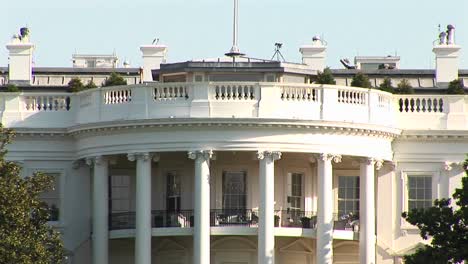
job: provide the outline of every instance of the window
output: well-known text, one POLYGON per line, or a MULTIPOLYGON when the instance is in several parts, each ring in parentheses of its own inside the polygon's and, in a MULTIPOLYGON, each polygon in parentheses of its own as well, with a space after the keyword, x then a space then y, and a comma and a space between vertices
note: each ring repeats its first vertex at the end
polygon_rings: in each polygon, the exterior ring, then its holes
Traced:
POLYGON ((303 207, 303 183, 302 185, 303 178, 303 174, 301 173, 291 173, 289 174, 288 175, 288 194, 289 194, 287 199, 289 204, 289 209, 293 211, 301 211, 303 207))
POLYGON ((432 176, 419 175, 417 176, 408 176, 408 210, 417 209, 422 209, 427 208, 432 206, 432 176))
POLYGON ((359 211, 359 176, 338 176, 338 217, 346 215, 350 213, 357 214, 359 211))
POLYGON ((223 185, 222 189, 223 197, 223 209, 246 209, 246 171, 223 171, 223 185))
POLYGON ((130 176, 126 175, 111 175, 111 191, 110 195, 111 209, 111 213, 115 213, 130 212, 130 176))
POLYGON ((180 175, 178 175, 176 171, 172 171, 167 173, 166 180, 166 210, 172 212, 177 212, 180 210, 181 202, 181 184, 180 175))
POLYGON ((49 217, 49 221, 58 221, 59 219, 60 207, 60 183, 59 185, 60 174, 58 173, 46 173, 51 176, 52 176, 54 180, 53 184, 53 188, 39 195, 40 200, 44 201, 47 205, 49 210, 50 215, 49 217))

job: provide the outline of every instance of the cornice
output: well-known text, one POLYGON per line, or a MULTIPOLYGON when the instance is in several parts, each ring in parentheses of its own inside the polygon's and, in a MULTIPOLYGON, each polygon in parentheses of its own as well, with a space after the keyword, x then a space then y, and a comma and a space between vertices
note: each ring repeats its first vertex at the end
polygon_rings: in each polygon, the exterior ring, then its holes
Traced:
POLYGON ((175 119, 171 118, 167 119, 137 120, 124 121, 119 120, 108 122, 93 123, 73 126, 69 128, 60 129, 40 128, 16 128, 14 129, 19 136, 48 137, 57 136, 63 137, 70 136, 78 137, 91 136, 95 134, 127 132, 130 130, 141 129, 160 129, 183 128, 209 127, 216 128, 239 128, 262 129, 274 128, 281 129, 300 129, 318 133, 342 135, 367 136, 378 137, 390 139, 394 139, 400 135, 402 130, 384 126, 365 124, 325 121, 312 121, 281 119, 270 119, 258 118, 242 119, 238 118, 234 119, 230 118, 179 118, 175 119))
POLYGON ((468 140, 468 130, 404 130, 398 138, 399 141, 430 141, 434 140, 443 141, 464 141, 468 140))

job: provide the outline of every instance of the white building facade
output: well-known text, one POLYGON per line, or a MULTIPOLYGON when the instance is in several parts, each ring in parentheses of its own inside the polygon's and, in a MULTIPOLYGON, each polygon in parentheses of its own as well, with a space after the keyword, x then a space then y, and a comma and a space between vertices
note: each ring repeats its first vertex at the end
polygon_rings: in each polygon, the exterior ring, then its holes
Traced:
MULTIPOLYGON (((75 93, 66 93, 65 78, 101 78, 114 70, 41 69, 42 78, 62 76, 62 85, 35 84, 34 69, 27 60, 12 56, 3 83, 16 83, 24 90, 18 93, 0 93, 1 124, 16 130, 17 136, 7 158, 21 163, 25 177, 36 170, 55 175, 56 189, 44 195, 45 201, 56 209, 51 224, 61 232, 70 263, 264 264, 341 263, 401 263, 402 256, 412 252, 421 245, 418 229, 402 220, 401 213, 411 209, 429 207, 434 199, 448 197, 460 186, 464 171, 461 165, 468 150, 468 96, 441 94, 448 78, 468 76, 468 72, 458 69, 458 46, 440 41, 434 48, 439 69, 424 71, 393 69, 367 71, 375 87, 388 75, 396 82, 404 78, 415 84, 416 95, 400 95, 349 86, 349 79, 357 70, 334 70, 338 85, 321 85, 313 83, 318 71, 323 69, 327 46, 319 39, 301 48, 304 58, 301 64, 240 58, 236 61, 216 60, 165 63, 167 46, 147 45, 143 47, 144 69, 116 69, 129 81, 130 85, 98 88, 75 93), (22 69, 18 83, 14 78, 16 69, 22 69), (51 90, 52 85, 63 89, 51 90)), ((25 41, 17 40, 7 46, 10 51, 24 49, 22 56, 30 56, 29 36, 25 41)))

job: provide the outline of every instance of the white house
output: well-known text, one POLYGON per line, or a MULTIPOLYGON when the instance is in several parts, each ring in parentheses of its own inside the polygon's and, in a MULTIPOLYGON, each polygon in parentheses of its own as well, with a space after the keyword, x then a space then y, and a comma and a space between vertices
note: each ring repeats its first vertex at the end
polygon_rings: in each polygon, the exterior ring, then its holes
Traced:
POLYGON ((23 91, 16 93, 0 93, 0 118, 4 126, 15 129, 18 135, 10 148, 8 159, 20 162, 25 176, 40 170, 55 176, 56 188, 42 197, 48 204, 56 207, 51 224, 61 232, 70 263, 246 264, 401 263, 402 256, 413 251, 423 243, 416 228, 403 221, 401 213, 410 209, 429 207, 434 199, 448 197, 460 186, 464 171, 461 164, 468 150, 468 95, 444 95, 448 82, 457 78, 468 78, 468 70, 460 70, 458 64, 459 46, 443 37, 433 45, 437 67, 433 70, 399 69, 399 57, 357 57, 358 69, 333 69, 337 85, 314 85, 318 70, 325 68, 327 44, 318 38, 301 48, 303 63, 294 63, 253 59, 245 57, 166 63, 167 46, 161 45, 142 45, 143 68, 34 68, 31 62, 33 47, 28 34, 15 37, 7 46, 9 53, 9 67, 0 68, 0 84, 16 83, 23 91), (357 70, 368 74, 374 87, 390 76, 395 86, 402 79, 408 79, 417 94, 401 95, 350 86, 350 82, 357 70), (67 83, 74 76, 86 82, 92 80, 99 85, 114 71, 125 77, 130 85, 98 88, 75 93, 67 93, 67 83), (391 67, 374 67, 391 61, 391 67))

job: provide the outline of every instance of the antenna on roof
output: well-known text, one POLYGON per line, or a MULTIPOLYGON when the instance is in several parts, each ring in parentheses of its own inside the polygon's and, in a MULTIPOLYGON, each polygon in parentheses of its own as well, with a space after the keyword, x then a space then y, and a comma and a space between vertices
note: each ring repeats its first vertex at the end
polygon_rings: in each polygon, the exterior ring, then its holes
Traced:
POLYGON ((285 61, 285 60, 280 50, 281 49, 283 44, 281 43, 275 43, 275 52, 272 57, 271 60, 275 60, 274 59, 276 55, 276 61, 280 61, 280 57, 284 63, 285 61))
POLYGON ((233 43, 232 47, 229 52, 225 54, 225 55, 233 58, 234 61, 236 56, 237 57, 245 55, 246 54, 241 53, 239 48, 238 45, 238 0, 234 0, 234 13, 233 32, 233 43))

